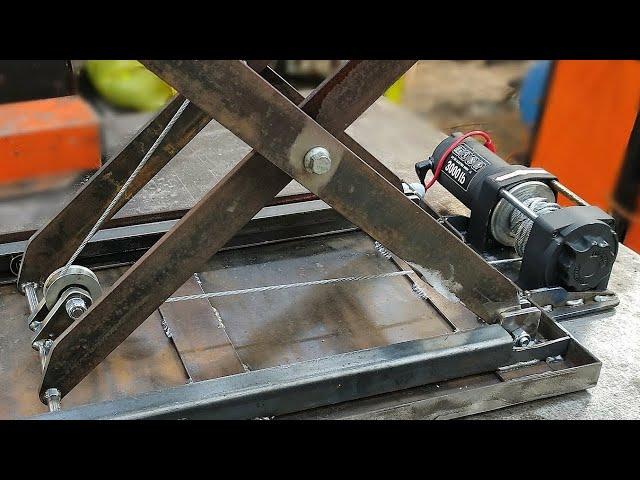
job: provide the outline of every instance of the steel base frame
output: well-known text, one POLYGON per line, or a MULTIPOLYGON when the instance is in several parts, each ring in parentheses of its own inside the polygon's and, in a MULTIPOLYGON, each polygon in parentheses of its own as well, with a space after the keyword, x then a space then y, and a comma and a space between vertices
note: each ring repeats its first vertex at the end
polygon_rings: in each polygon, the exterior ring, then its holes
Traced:
MULTIPOLYGON (((41 415, 36 419, 244 419, 268 417, 299 418, 454 418, 537 399, 589 388, 596 384, 601 364, 549 316, 544 316, 539 330, 541 341, 532 348, 513 348, 513 339, 502 326, 478 323, 477 328, 441 336, 337 355, 286 366, 269 368, 185 385, 117 400, 103 402, 41 415)), ((310 198, 285 198, 276 206, 266 207, 225 248, 235 249, 318 236, 329 236, 359 229, 321 201, 310 198)), ((102 230, 96 242, 107 242, 98 251, 108 248, 110 257, 117 264, 129 262, 130 246, 140 234, 149 235, 137 246, 139 256, 158 238, 158 231, 169 227, 163 223, 177 220, 164 220, 102 230)), ((97 262, 98 256, 84 258, 88 263, 97 262)), ((167 218, 176 216, 179 212, 166 212, 167 218)))

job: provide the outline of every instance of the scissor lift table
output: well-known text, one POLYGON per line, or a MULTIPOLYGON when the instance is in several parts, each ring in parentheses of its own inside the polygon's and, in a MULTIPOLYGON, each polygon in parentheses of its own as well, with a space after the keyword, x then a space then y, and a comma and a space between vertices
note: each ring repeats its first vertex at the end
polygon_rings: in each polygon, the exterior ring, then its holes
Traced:
MULTIPOLYGON (((74 418, 121 418, 392 417, 453 418, 583 389, 596 385, 602 364, 558 322, 574 315, 569 307, 542 316, 537 343, 527 348, 514 347, 512 335, 500 324, 502 313, 520 308, 522 297, 510 281, 447 231, 419 205, 397 175, 376 158, 393 162, 376 148, 376 157, 343 131, 413 62, 351 61, 305 99, 260 62, 150 62, 146 64, 182 92, 83 187, 61 212, 36 232, 4 234, 1 255, 8 263, 0 300, 5 319, 2 335, 0 413, 3 417, 74 418), (178 108, 185 108, 166 138, 116 207, 123 210, 103 225, 76 261, 95 270, 105 290, 86 313, 55 339, 45 358, 44 376, 38 356, 31 348, 33 334, 27 327, 28 307, 14 286, 40 282, 65 263, 178 108), (306 172, 301 161, 306 152, 316 145, 328 146, 333 162, 327 176, 306 172), (464 285, 452 295, 447 284, 428 284, 419 266, 460 267, 453 277, 464 285), (41 396, 52 387, 61 391, 63 409, 48 413, 41 396), (245 152, 246 156, 222 177, 220 166, 232 165, 245 152), (293 178, 306 187, 286 187, 293 178), (247 153, 247 143, 258 151, 247 153)), ((423 141, 435 143, 442 135, 425 129, 423 141)), ((446 209, 448 201, 442 192, 432 203, 446 209)), ((367 129, 367 115, 355 127, 367 129)), ((399 159, 410 166, 420 158, 399 159)), ((610 319, 593 321, 595 330, 610 319)))

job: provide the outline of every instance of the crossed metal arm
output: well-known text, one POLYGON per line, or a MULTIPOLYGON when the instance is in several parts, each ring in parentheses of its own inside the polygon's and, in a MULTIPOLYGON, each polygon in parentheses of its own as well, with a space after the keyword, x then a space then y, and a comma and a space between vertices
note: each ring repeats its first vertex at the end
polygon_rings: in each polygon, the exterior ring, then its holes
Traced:
POLYGON ((105 358, 286 185, 294 179, 400 257, 421 266, 422 271, 438 277, 473 311, 486 321, 495 322, 502 311, 519 308, 515 286, 505 278, 497 275, 486 262, 402 193, 399 179, 343 131, 412 65, 413 61, 350 61, 305 98, 261 62, 221 61, 142 61, 181 93, 78 193, 69 205, 30 240, 21 268, 19 283, 39 281, 59 265, 50 264, 53 252, 60 266, 68 259, 131 172, 148 147, 187 97, 192 101, 118 207, 122 205, 213 118, 254 148, 96 302, 55 340, 48 356, 40 396, 49 388, 58 388, 63 397, 105 358), (306 153, 317 145, 327 149, 332 160, 329 171, 321 175, 307 171, 302 163, 306 153), (79 219, 70 212, 83 209, 79 219))

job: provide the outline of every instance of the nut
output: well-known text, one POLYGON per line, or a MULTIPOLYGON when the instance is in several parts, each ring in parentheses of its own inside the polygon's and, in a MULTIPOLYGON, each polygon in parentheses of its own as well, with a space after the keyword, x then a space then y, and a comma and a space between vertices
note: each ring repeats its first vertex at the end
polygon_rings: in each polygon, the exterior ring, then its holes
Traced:
POLYGON ((86 303, 84 299, 79 297, 72 297, 67 300, 65 306, 66 310, 69 317, 75 320, 81 317, 88 309, 86 303))
POLYGON ((520 328, 513 332, 512 333, 514 340, 514 346, 519 347, 525 347, 529 345, 532 341, 530 334, 520 328))

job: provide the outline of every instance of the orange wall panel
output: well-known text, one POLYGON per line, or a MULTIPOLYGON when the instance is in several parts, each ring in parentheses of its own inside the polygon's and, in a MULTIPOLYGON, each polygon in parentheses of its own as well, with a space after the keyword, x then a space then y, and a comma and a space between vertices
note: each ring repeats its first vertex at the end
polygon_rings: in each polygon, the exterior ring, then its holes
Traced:
POLYGON ((0 183, 5 183, 79 171, 96 169, 100 167, 100 134, 98 117, 88 104, 78 96, 71 96, 49 99, 12 103, 0 105, 0 183))
MULTIPOLYGON (((640 104, 640 60, 562 60, 556 62, 533 150, 531 166, 541 167, 557 176, 561 182, 589 202, 606 210, 610 210, 610 199, 614 190, 629 138, 640 104)), ((568 201, 562 198, 562 203, 569 205, 568 201)))

